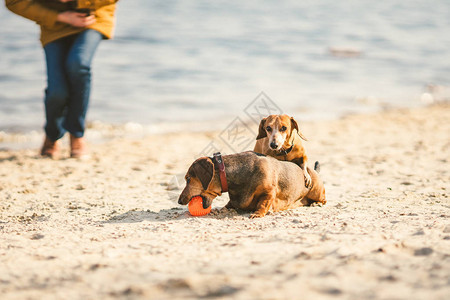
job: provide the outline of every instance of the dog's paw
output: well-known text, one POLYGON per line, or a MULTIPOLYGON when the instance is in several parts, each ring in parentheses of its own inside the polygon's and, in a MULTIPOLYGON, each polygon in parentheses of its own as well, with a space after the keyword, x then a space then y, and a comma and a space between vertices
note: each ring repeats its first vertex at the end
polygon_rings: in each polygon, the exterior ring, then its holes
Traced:
POLYGON ((264 217, 264 214, 257 212, 253 213, 252 213, 249 218, 252 219, 264 217))
POLYGON ((307 188, 311 188, 312 186, 312 180, 310 175, 308 175, 310 174, 306 172, 304 175, 305 175, 305 185, 307 188))

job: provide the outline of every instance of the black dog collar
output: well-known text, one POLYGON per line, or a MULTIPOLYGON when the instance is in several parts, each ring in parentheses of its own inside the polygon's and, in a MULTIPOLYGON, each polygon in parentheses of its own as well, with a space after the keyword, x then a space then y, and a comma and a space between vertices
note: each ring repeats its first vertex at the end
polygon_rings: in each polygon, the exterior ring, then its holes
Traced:
POLYGON ((282 155, 286 155, 290 153, 292 151, 294 144, 293 144, 287 149, 283 149, 279 150, 279 154, 275 154, 278 156, 282 155))
POLYGON ((292 151, 294 145, 292 143, 291 147, 285 150, 282 150, 284 153, 286 155, 292 151))

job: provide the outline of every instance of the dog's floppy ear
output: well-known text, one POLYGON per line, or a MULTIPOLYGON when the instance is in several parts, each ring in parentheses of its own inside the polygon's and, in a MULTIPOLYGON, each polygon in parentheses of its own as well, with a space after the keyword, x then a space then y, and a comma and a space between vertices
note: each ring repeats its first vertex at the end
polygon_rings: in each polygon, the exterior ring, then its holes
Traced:
POLYGON ((197 178, 201 181, 204 190, 207 190, 214 177, 215 170, 214 169, 214 164, 210 158, 206 157, 202 158, 200 158, 195 161, 192 166, 192 169, 197 178))
POLYGON ((293 117, 290 118, 291 122, 291 131, 292 133, 293 129, 296 129, 298 134, 303 140, 307 141, 307 138, 303 135, 299 129, 298 125, 296 121, 293 117))
POLYGON ((258 135, 256 138, 256 140, 261 139, 268 136, 267 135, 265 128, 265 123, 267 118, 263 118, 260 122, 259 126, 259 130, 258 135))
POLYGON ((213 199, 204 197, 202 199, 202 205, 204 209, 206 209, 212 205, 212 203, 213 199))
POLYGON ((291 124, 291 131, 293 131, 293 129, 297 129, 295 130, 299 131, 298 123, 296 121, 293 117, 290 118, 291 124))

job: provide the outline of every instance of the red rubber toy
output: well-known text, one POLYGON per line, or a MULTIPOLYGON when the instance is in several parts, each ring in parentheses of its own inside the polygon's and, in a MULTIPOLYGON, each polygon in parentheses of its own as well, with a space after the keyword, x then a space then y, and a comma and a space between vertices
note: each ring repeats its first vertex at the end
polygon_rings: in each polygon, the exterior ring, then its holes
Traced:
POLYGON ((188 205, 188 209, 191 215, 194 216, 203 216, 209 214, 211 211, 211 206, 205 209, 203 208, 203 204, 202 197, 200 196, 196 196, 192 198, 188 205))

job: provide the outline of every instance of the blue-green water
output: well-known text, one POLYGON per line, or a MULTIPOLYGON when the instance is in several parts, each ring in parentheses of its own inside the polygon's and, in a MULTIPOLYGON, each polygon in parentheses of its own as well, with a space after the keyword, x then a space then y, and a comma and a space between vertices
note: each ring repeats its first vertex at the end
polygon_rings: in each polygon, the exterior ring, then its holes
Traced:
MULTIPOLYGON (((123 0, 118 3, 116 38, 103 42, 94 60, 94 78, 91 105, 87 119, 113 123, 137 122, 143 124, 161 124, 175 122, 202 121, 206 128, 225 123, 242 114, 246 106, 263 90, 283 111, 301 120, 336 117, 346 113, 374 111, 386 106, 419 106, 434 91, 427 88, 428 84, 440 85, 439 94, 450 84, 450 1, 292 1, 171 1, 123 0), (338 56, 348 50, 356 55, 344 58, 338 56), (337 56, 329 50, 337 49, 337 56)), ((38 28, 36 24, 13 14, 3 7, 0 11, 0 130, 13 131, 24 131, 41 128, 44 122, 42 98, 46 80, 43 52, 38 41, 38 28)))

